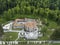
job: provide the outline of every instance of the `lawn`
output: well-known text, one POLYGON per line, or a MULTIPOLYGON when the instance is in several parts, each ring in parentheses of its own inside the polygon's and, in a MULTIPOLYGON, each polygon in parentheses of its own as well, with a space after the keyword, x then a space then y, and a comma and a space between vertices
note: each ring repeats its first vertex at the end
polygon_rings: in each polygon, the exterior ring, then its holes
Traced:
POLYGON ((56 43, 54 44, 50 44, 53 45, 60 45, 60 43, 56 43))
POLYGON ((18 35, 18 33, 14 32, 7 32, 3 34, 5 35, 4 36, 2 40, 5 41, 15 41, 13 40, 17 39, 18 35))
POLYGON ((16 16, 12 19, 23 18, 28 18, 37 19, 39 17, 37 15, 29 14, 30 15, 21 14, 21 16, 20 14, 16 14, 16 16), (20 15, 19 17, 18 15, 19 15, 20 15))
POLYGON ((18 41, 41 41, 50 39, 46 36, 42 36, 44 37, 40 37, 37 39, 31 39, 19 38, 18 41))
POLYGON ((54 28, 58 27, 57 23, 53 21, 49 20, 48 21, 49 25, 48 28, 56 29, 54 28))
POLYGON ((22 30, 22 28, 13 28, 12 26, 12 30, 22 30))

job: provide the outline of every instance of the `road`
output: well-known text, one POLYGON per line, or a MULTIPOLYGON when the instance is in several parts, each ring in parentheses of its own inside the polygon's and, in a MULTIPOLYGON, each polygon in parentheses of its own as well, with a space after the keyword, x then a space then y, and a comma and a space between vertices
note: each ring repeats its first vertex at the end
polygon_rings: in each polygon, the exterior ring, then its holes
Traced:
POLYGON ((41 44, 42 42, 45 43, 46 42, 50 44, 51 43, 60 43, 60 41, 26 41, 28 42, 24 41, 0 41, 0 44, 6 44, 4 43, 11 44, 18 44, 20 42, 26 42, 28 44, 33 43, 37 44, 35 43, 39 44, 37 43, 41 44))

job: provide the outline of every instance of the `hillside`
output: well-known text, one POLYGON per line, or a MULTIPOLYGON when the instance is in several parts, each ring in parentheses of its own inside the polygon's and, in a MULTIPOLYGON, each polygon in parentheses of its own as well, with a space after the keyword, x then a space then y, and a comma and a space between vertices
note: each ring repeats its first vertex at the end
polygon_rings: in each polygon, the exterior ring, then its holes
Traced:
POLYGON ((16 18, 23 18, 27 16, 27 17, 33 17, 31 18, 38 16, 36 17, 41 17, 55 21, 59 24, 60 20, 60 2, 59 4, 60 0, 0 0, 0 18, 1 16, 0 21, 7 21, 12 20, 16 18), (29 15, 30 15, 31 16, 29 16, 29 15), (32 15, 33 15, 34 16, 32 16, 32 15))

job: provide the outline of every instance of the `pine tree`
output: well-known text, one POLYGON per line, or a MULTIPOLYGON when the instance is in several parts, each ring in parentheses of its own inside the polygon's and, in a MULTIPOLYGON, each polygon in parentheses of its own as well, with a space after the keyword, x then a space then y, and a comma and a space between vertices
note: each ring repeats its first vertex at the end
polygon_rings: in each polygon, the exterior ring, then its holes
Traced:
POLYGON ((0 26, 0 38, 3 34, 3 29, 1 23, 0 26))

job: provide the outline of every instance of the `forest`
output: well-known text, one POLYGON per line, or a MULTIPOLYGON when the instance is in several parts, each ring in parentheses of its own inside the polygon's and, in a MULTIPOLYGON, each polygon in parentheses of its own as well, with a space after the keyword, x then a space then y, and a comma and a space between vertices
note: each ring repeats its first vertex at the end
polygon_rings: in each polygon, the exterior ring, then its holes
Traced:
POLYGON ((37 17, 42 17, 43 18, 49 19, 57 22, 57 23, 60 24, 59 22, 60 22, 60 0, 0 0, 0 22, 5 22, 5 21, 14 20, 15 18, 24 18, 24 14, 26 16, 30 15, 30 17, 33 17, 33 16, 36 17, 37 16, 37 17), (32 16, 32 15, 34 15, 32 16))

